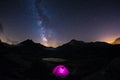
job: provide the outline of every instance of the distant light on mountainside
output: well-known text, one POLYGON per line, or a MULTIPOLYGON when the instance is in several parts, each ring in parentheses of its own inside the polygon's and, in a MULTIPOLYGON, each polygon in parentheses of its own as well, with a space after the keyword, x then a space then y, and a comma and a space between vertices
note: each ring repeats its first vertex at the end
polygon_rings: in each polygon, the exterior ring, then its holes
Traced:
POLYGON ((118 38, 112 43, 115 44, 120 44, 120 38, 118 38))

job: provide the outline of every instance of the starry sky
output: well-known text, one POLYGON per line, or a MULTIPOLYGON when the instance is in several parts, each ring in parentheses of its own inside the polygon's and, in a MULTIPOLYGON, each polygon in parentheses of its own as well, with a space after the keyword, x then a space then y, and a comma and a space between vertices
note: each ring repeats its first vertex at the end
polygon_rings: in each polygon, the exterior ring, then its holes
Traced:
POLYGON ((10 43, 17 43, 23 41, 27 39, 31 39, 35 42, 40 43, 46 46, 52 46, 54 47, 65 43, 70 41, 72 39, 80 40, 88 42, 95 41, 101 41, 110 42, 114 40, 115 38, 120 37, 120 1, 118 0, 0 0, 0 38, 4 41, 10 43))

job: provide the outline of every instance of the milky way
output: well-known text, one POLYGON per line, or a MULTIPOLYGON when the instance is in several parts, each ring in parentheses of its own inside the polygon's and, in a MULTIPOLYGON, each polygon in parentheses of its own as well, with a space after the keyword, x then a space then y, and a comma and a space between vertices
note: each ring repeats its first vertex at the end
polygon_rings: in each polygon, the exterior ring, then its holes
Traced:
POLYGON ((120 37, 120 1, 118 0, 91 0, 42 0, 0 0, 0 23, 2 23, 2 27, 4 30, 5 37, 13 41, 17 41, 19 42, 23 41, 27 39, 31 39, 35 42, 40 43, 47 46, 58 46, 65 43, 70 41, 70 40, 74 39, 91 42, 92 41, 102 41, 111 42, 116 39, 114 38, 120 37))
POLYGON ((49 20, 47 16, 44 12, 42 8, 43 8, 41 5, 42 0, 36 0, 35 4, 38 15, 38 25, 40 29, 40 36, 41 40, 40 38, 41 44, 42 44, 49 47, 49 46, 56 47, 55 39, 54 38, 55 38, 51 32, 50 31, 50 25, 48 28, 49 20), (51 39, 55 41, 51 41, 50 38, 52 38, 54 39, 51 39))

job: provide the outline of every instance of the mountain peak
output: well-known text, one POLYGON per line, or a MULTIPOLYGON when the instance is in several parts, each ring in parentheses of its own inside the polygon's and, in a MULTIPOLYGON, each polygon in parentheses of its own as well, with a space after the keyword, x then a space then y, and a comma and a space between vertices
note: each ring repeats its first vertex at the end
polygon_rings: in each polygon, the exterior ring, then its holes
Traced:
POLYGON ((82 41, 80 41, 73 39, 67 44, 72 45, 77 45, 85 43, 82 41))
POLYGON ((44 48, 46 47, 40 44, 41 43, 36 43, 32 40, 30 39, 28 39, 20 43, 19 44, 19 45, 23 45, 29 47, 27 46, 32 47, 40 47, 44 48))
POLYGON ((78 40, 73 39, 69 42, 77 42, 78 40))
POLYGON ((34 42, 30 39, 28 39, 24 41, 19 44, 34 44, 34 42))

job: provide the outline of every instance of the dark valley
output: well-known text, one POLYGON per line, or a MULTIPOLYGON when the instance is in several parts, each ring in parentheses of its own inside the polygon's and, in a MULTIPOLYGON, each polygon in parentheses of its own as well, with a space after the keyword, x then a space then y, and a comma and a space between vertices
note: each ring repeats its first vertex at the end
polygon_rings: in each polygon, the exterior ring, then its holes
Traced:
POLYGON ((100 79, 107 80, 119 80, 120 78, 119 73, 120 75, 120 55, 119 57, 120 49, 120 45, 118 44, 114 45, 103 42, 91 42, 87 43, 82 41, 72 40, 70 42, 56 48, 46 47, 38 43, 34 43, 32 40, 27 40, 15 45, 11 45, 1 42, 0 43, 0 79, 3 80, 54 80, 69 80, 67 79, 74 80, 102 80, 100 79), (61 78, 62 77, 57 77, 52 74, 53 67, 60 64, 64 65, 69 69, 70 73, 68 76, 61 78))

